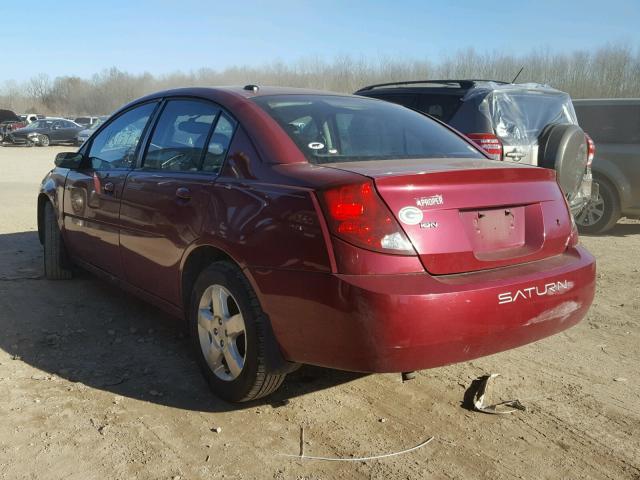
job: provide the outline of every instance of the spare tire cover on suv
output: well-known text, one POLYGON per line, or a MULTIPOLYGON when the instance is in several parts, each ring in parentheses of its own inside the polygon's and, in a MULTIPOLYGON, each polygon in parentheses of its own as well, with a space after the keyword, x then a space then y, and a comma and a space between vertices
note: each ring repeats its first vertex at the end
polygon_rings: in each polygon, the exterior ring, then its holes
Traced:
POLYGON ((572 124, 552 124, 546 126, 541 133, 539 139, 538 164, 539 166, 556 170, 557 180, 565 195, 572 197, 579 189, 587 164, 587 143, 584 132, 579 126, 572 124))

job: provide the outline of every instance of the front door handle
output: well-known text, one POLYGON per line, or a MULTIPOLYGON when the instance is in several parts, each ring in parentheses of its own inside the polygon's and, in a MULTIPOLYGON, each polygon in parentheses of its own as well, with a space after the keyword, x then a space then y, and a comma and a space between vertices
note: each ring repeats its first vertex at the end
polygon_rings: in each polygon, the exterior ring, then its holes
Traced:
POLYGON ((185 187, 181 187, 177 189, 175 194, 177 198, 181 199, 182 200, 190 200, 191 198, 191 193, 189 189, 185 187))
POLYGON ((110 182, 106 182, 103 186, 103 189, 105 193, 111 194, 115 191, 115 187, 114 183, 110 182))

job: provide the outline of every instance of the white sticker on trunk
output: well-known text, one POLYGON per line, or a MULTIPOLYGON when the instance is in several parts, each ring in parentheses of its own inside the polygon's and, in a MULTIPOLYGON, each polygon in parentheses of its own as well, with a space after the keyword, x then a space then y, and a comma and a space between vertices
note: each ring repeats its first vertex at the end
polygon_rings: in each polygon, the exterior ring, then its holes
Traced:
POLYGON ((323 143, 319 142, 312 142, 308 144, 308 146, 310 149, 317 150, 323 149, 325 146, 323 143))
POLYGON ((442 194, 438 194, 428 197, 421 197, 416 199, 416 205, 419 207, 425 207, 430 206, 443 205, 444 203, 442 194))
POLYGON ((401 209, 398 213, 398 217, 402 223, 409 225, 416 225, 420 223, 423 219, 423 212, 419 209, 415 207, 411 206, 406 206, 401 209))

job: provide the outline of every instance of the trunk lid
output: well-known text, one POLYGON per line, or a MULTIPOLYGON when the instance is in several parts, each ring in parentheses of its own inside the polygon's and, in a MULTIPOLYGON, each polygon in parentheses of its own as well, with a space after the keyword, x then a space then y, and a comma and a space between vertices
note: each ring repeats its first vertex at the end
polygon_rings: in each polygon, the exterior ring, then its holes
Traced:
POLYGON ((442 159, 355 162, 326 165, 331 167, 358 173, 373 179, 378 192, 399 222, 415 248, 426 270, 434 275, 463 273, 534 261, 559 254, 565 251, 572 224, 562 193, 556 182, 554 171, 545 169, 487 160, 455 159, 442 159))

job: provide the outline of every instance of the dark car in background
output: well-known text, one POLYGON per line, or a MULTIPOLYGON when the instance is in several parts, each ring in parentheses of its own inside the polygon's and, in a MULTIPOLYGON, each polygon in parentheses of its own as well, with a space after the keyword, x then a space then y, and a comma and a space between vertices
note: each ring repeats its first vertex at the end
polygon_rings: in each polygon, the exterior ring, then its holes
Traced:
POLYGON ((575 216, 585 207, 592 196, 592 179, 589 164, 593 154, 593 145, 578 124, 571 100, 567 93, 539 84, 519 84, 482 80, 423 80, 417 81, 396 82, 367 86, 359 90, 355 94, 397 103, 429 115, 451 126, 478 144, 494 159, 539 166, 556 170, 558 182, 568 199, 572 212, 575 216))
POLYGON ((594 182, 598 184, 598 194, 582 213, 575 218, 583 233, 602 233, 612 228, 622 216, 633 218, 640 217, 640 99, 582 99, 573 101, 579 122, 590 134, 596 144, 596 153, 592 166, 594 182))
POLYGON ((595 288, 595 260, 581 244, 562 192, 550 170, 490 159, 465 136, 422 114, 384 101, 327 92, 250 86, 240 87, 179 89, 155 93, 125 106, 104 123, 77 152, 58 153, 55 167, 43 180, 38 198, 38 232, 44 248, 45 276, 50 279, 70 279, 73 263, 109 279, 187 321, 196 358, 213 391, 229 401, 249 401, 272 393, 300 363, 363 372, 406 372, 464 361, 522 345, 565 330, 581 320, 591 305, 595 288))
POLYGON ((58 118, 47 118, 45 119, 36 121, 23 128, 13 131, 8 134, 8 139, 11 143, 44 146, 66 143, 75 144, 78 133, 83 129, 83 127, 69 120, 58 118))
POLYGON ((0 144, 4 141, 8 134, 10 132, 16 129, 24 127, 27 124, 22 121, 20 117, 16 115, 13 111, 4 109, 0 109, 0 144))

